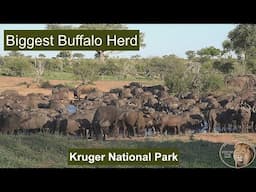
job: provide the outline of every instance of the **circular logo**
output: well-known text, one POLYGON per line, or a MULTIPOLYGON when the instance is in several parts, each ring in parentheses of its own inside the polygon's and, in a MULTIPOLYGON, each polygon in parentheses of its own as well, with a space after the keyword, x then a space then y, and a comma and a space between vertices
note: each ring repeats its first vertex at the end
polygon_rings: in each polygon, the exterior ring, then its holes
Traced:
POLYGON ((252 146, 247 143, 241 142, 234 144, 223 144, 220 149, 219 152, 219 156, 222 162, 227 166, 233 168, 244 168, 248 166, 254 161, 255 157, 255 147, 252 146))

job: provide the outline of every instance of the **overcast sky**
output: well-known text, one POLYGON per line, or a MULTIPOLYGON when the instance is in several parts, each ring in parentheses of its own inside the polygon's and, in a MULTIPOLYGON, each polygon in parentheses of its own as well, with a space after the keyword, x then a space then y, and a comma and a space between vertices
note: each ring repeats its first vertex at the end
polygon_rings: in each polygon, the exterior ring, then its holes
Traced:
MULTIPOLYGON (((186 57, 185 52, 188 50, 198 50, 204 47, 213 46, 217 48, 222 48, 222 42, 227 39, 227 35, 230 30, 234 29, 235 25, 233 24, 128 24, 129 29, 136 29, 140 30, 145 33, 145 39, 146 47, 138 51, 120 51, 115 54, 111 56, 128 57, 135 55, 140 55, 144 57, 162 56, 165 55, 174 54, 180 57, 186 57)), ((5 55, 9 52, 3 50, 3 31, 9 29, 18 29, 16 30, 25 29, 23 30, 30 29, 46 29, 46 24, 0 24, 0 55, 5 55)), ((23 51, 22 54, 36 56, 40 53, 44 54, 48 57, 54 57, 59 52, 53 51, 23 51)), ((77 51, 83 53, 87 58, 94 57, 95 51, 77 51)))

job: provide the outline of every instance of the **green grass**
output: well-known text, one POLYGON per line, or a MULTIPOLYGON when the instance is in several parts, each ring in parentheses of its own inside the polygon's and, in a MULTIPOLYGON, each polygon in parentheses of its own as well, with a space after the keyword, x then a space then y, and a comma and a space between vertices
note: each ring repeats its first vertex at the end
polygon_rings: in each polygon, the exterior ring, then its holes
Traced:
MULTIPOLYGON (((219 160, 218 152, 221 144, 212 143, 204 141, 193 141, 187 142, 177 141, 155 141, 151 140, 145 141, 120 140, 100 142, 68 137, 53 135, 46 135, 44 136, 39 134, 37 135, 17 135, 19 136, 11 135, 0 135, 0 168, 45 168, 52 167, 50 168, 77 167, 67 165, 67 150, 70 148, 177 148, 180 152, 180 164, 172 167, 191 168, 225 168, 226 166, 219 160)), ((255 162, 249 167, 256 167, 256 162, 255 162)))
POLYGON ((100 76, 100 79, 103 80, 117 80, 132 81, 150 81, 150 79, 146 77, 142 76, 132 76, 130 75, 126 77, 119 75, 120 76, 108 75, 104 75, 100 76))
POLYGON ((44 73, 43 78, 45 80, 75 80, 76 78, 74 74, 73 73, 63 72, 58 72, 48 71, 44 73))
MULTIPOLYGON (((129 81, 140 82, 144 84, 145 85, 151 85, 164 84, 164 82, 159 80, 153 80, 146 77, 140 76, 129 76, 126 78, 122 76, 118 76, 102 75, 104 76, 100 76, 98 80, 109 81, 129 81)), ((45 72, 42 79, 44 80, 42 81, 55 80, 63 80, 76 81, 80 79, 72 73, 68 72, 61 72, 49 71, 45 71, 45 72)), ((23 76, 26 77, 34 77, 32 73, 27 73, 23 76)), ((72 82, 67 86, 72 87, 74 87, 76 83, 72 82)), ((4 76, 2 75, 0 74, 0 76, 4 76)), ((22 83, 21 85, 23 85, 22 83)))
MULTIPOLYGON (((78 80, 78 78, 73 74, 75 73, 63 72, 58 72, 50 71, 46 71, 43 76, 43 79, 46 80, 78 80)), ((151 80, 144 77, 136 77, 130 76, 126 78, 125 78, 122 76, 113 76, 107 75, 109 76, 104 75, 99 77, 99 80, 109 80, 120 81, 118 80, 127 81, 151 81, 151 80)))
MULTIPOLYGON (((140 77, 136 77, 130 76, 126 78, 125 78, 122 76, 113 76, 107 75, 109 76, 104 75, 99 77, 99 80, 103 80, 120 81, 130 81, 145 82, 151 84, 163 84, 163 82, 158 80, 153 80, 146 78, 142 76, 140 77)), ((46 80, 78 80, 78 79, 73 73, 63 72, 46 71, 44 74, 43 79, 46 80)))

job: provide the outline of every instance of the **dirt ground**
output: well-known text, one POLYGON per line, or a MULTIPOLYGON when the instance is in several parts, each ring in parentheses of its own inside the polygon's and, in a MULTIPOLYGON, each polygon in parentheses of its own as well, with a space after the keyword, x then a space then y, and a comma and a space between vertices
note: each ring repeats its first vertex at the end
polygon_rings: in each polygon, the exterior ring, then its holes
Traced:
MULTIPOLYGON (((248 134, 228 134, 230 133, 224 134, 212 133, 210 134, 202 133, 200 134, 191 135, 173 136, 166 136, 150 137, 132 138, 135 140, 157 140, 161 141, 170 140, 180 140, 184 142, 194 140, 202 140, 209 141, 215 143, 227 143, 246 142, 256 144, 256 134, 252 133, 248 134)), ((0 92, 7 90, 16 90, 22 95, 26 95, 30 93, 41 93, 47 95, 51 95, 51 89, 40 88, 37 86, 33 86, 33 83, 28 89, 26 84, 31 84, 33 79, 25 77, 20 78, 18 77, 0 77, 0 92)), ((125 85, 129 84, 129 81, 96 81, 94 87, 102 91, 108 91, 113 88, 119 88, 125 85)), ((61 80, 49 80, 52 85, 70 83, 73 81, 61 80)), ((72 93, 70 93, 70 99, 74 98, 73 97, 72 93)), ((79 82, 76 83, 79 84, 79 82)))
MULTIPOLYGON (((34 84, 32 83, 33 79, 34 78, 22 77, 0 77, 0 92, 1 92, 5 90, 14 90, 18 91, 20 95, 26 95, 30 93, 41 93, 46 95, 50 95, 51 93, 51 89, 40 88, 34 84), (27 84, 31 84, 31 85, 28 89, 27 84)), ((117 88, 129 84, 129 81, 97 81, 96 80, 95 85, 90 85, 87 87, 95 87, 100 90, 106 92, 104 91, 108 91, 113 88, 117 88)), ((49 80, 50 84, 53 85, 69 83, 73 83, 73 81, 61 80, 49 80)), ((70 93, 70 97, 72 100, 73 96, 72 93, 70 93)), ((78 82, 74 82, 78 85, 80 83, 78 82)))

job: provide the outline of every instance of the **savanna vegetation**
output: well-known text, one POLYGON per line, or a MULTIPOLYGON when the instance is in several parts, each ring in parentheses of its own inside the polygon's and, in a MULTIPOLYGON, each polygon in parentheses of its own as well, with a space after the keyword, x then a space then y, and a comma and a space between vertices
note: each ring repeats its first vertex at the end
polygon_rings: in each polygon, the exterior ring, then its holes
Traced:
POLYGON ((210 167, 214 168, 219 167, 225 167, 218 157, 218 151, 221 144, 215 144, 205 141, 192 141, 188 142, 176 141, 161 141, 148 140, 147 142, 143 141, 119 141, 108 141, 102 142, 94 141, 90 141, 82 139, 77 139, 56 135, 32 135, 34 136, 22 135, 15 136, 7 135, 0 135, 0 143, 1 145, 0 150, 1 154, 0 159, 0 168, 46 168, 53 167, 51 168, 78 167, 95 168, 95 166, 71 166, 67 164, 68 148, 150 148, 154 147, 159 148, 169 148, 170 146, 179 150, 180 154, 180 164, 175 166, 169 166, 169 168, 177 167, 188 168, 199 168, 210 167))
MULTIPOLYGON (((35 82, 46 88, 50 86, 48 80, 52 79, 79 80, 86 84, 90 84, 97 80, 107 80, 156 81, 161 83, 167 85, 171 93, 179 95, 188 92, 194 92, 200 94, 211 92, 223 91, 227 91, 225 87, 225 80, 227 77, 251 73, 256 75, 256 25, 243 24, 235 26, 235 29, 229 32, 228 37, 222 44, 222 49, 218 49, 212 46, 204 47, 198 50, 190 50, 186 51, 187 58, 180 58, 173 54, 149 58, 144 58, 138 55, 135 55, 129 58, 116 58, 111 56, 111 52, 101 51, 97 51, 94 58, 86 58, 86 53, 73 53, 69 51, 62 51, 52 58, 48 58, 42 53, 36 57, 24 56, 21 52, 13 51, 5 56, 0 56, 0 75, 5 76, 33 77, 35 82)), ((105 147, 112 148, 117 146, 123 148, 128 148, 171 147, 180 149, 181 160, 179 167, 199 168, 204 167, 225 167, 218 157, 218 151, 221 144, 198 140, 191 140, 187 142, 173 140, 167 141, 160 141, 148 140, 147 142, 141 141, 123 140, 99 142, 67 137, 56 135, 39 135, 30 136, 26 135, 0 135, 0 167, 71 167, 67 165, 67 152, 68 148, 98 148, 105 147)), ((89 24, 79 25, 79 29, 127 29, 125 25, 109 24, 99 25, 89 24)), ((69 29, 73 26, 48 25, 47 29, 53 29, 64 28, 69 29)), ((142 47, 146 46, 143 40, 143 34, 141 34, 142 42, 142 47)), ((255 163, 251 166, 255 167, 255 163)))
MULTIPOLYGON (((0 74, 8 76, 18 76, 22 77, 27 76, 34 77, 36 82, 46 81, 50 79, 80 80, 84 83, 92 83, 96 80, 134 80, 138 81, 143 80, 153 81, 156 80, 161 82, 169 87, 172 93, 179 94, 190 91, 200 93, 222 90, 224 90, 224 84, 226 76, 242 75, 246 73, 256 74, 256 26, 247 24, 236 25, 235 29, 228 33, 228 39, 223 42, 223 49, 218 49, 212 46, 205 47, 199 50, 190 50, 186 51, 187 58, 180 58, 172 54, 159 57, 145 58, 135 55, 129 58, 119 58, 111 57, 111 52, 101 51, 97 51, 94 58, 86 58, 86 53, 73 53, 69 51, 62 51, 52 58, 46 58, 44 54, 40 54, 35 58, 29 56, 25 56, 21 53, 16 51, 9 52, 7 56, 0 57, 0 74)), ((100 25, 90 24, 79 25, 79 29, 127 29, 126 25, 112 24, 102 24, 100 25)), ((69 29, 73 26, 65 25, 47 25, 48 29, 69 29)), ((141 47, 147 46, 143 40, 144 35, 142 32, 141 39, 141 47)))

